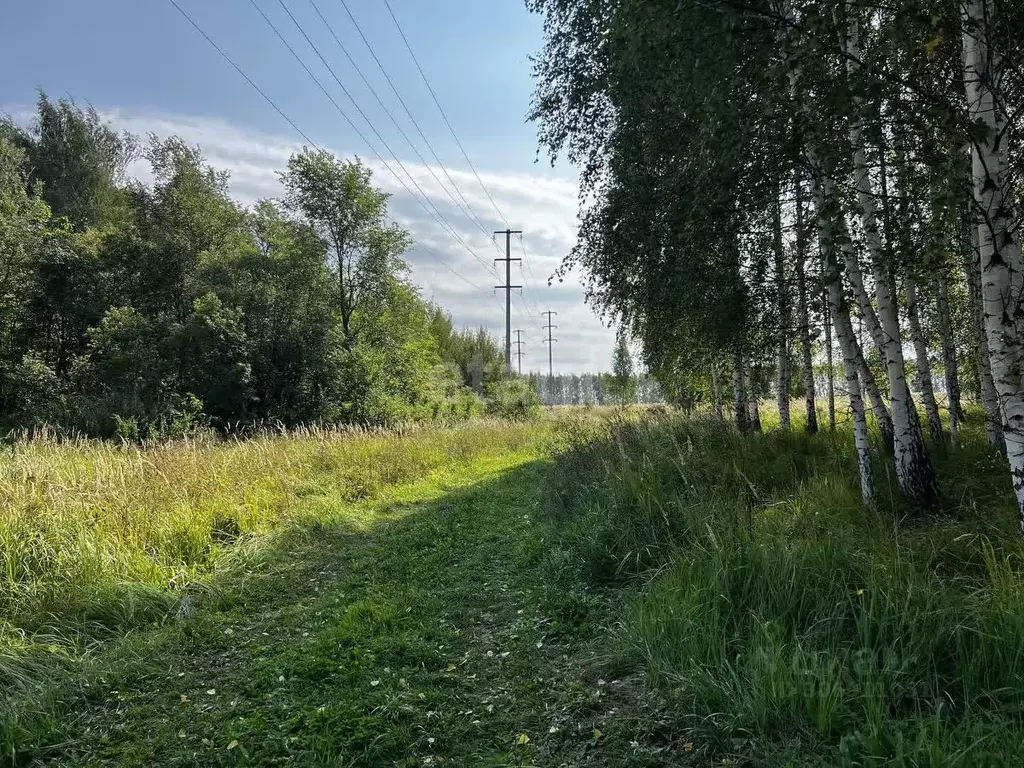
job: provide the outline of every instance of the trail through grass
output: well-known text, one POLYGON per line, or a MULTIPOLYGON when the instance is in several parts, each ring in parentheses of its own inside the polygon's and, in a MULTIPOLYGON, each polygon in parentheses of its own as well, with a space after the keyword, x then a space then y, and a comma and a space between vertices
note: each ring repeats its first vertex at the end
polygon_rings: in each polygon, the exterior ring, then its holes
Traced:
POLYGON ((86 446, 59 462, 44 447, 24 461, 44 466, 29 482, 6 470, 22 504, 10 519, 34 535, 32 552, 50 552, 51 560, 21 557, 21 578, 7 579, 5 596, 23 622, 0 633, 0 746, 11 764, 74 766, 701 766, 1018 766, 1024 729, 1024 553, 1002 459, 986 446, 981 419, 967 419, 962 446, 933 446, 946 507, 934 518, 909 517, 877 445, 878 503, 867 508, 859 501, 856 463, 848 432, 741 434, 723 424, 662 412, 604 415, 581 411, 527 426, 487 423, 401 434, 319 435, 212 446, 168 445, 166 452, 89 455, 86 446), (188 564, 157 543, 178 525, 202 545, 188 564), (124 460, 180 473, 184 487, 113 471, 124 460), (98 550, 121 565, 155 563, 154 567, 75 570, 98 550), (94 488, 89 462, 104 462, 107 496, 94 488), (80 500, 79 519, 53 500, 80 500), (36 507, 20 488, 46 488, 36 507), (223 538, 223 518, 239 520, 237 532, 223 538), (146 516, 143 498, 165 513, 146 516), (102 532, 90 550, 89 525, 102 532))
POLYGON ((339 500, 330 520, 290 526, 252 561, 224 570, 208 596, 197 598, 193 615, 179 617, 97 654, 82 671, 19 707, 20 720, 7 724, 7 752, 20 764, 101 765, 558 765, 663 765, 672 763, 650 700, 636 676, 617 679, 607 653, 608 602, 569 580, 546 581, 551 530, 540 513, 550 464, 534 440, 436 468, 425 480, 397 486, 370 500, 339 500))

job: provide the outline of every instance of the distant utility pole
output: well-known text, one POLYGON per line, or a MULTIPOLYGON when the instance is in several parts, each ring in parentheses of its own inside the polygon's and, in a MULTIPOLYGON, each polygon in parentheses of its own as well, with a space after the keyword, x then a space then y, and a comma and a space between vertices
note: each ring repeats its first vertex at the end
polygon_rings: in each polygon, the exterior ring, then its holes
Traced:
POLYGON ((542 327, 548 331, 548 336, 546 340, 549 348, 549 381, 553 376, 553 344, 558 340, 552 338, 552 331, 559 326, 552 325, 552 317, 558 313, 550 310, 540 313, 547 318, 547 324, 542 327))
POLYGON ((517 366, 518 374, 522 375, 522 368, 521 364, 523 355, 522 346, 526 343, 521 340, 521 334, 524 332, 520 329, 516 329, 514 332, 516 333, 517 337, 515 342, 512 342, 516 345, 517 349, 515 353, 517 357, 517 366))
POLYGON ((514 258, 510 257, 511 245, 511 235, 516 234, 522 234, 522 231, 507 229, 493 232, 496 234, 506 234, 506 257, 494 261, 504 263, 506 275, 505 285, 494 286, 498 289, 504 289, 506 293, 506 324, 505 347, 506 377, 511 377, 511 289, 521 289, 522 285, 511 285, 511 263, 515 261, 520 262, 521 258, 514 258))

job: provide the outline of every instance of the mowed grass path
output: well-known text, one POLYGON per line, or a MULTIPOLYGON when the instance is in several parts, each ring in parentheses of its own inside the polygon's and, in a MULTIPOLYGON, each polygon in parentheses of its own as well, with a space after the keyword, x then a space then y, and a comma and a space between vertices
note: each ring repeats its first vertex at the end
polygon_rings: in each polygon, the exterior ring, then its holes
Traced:
POLYGON ((548 545, 553 532, 541 513, 550 465, 534 445, 437 468, 422 480, 388 489, 370 500, 339 502, 338 522, 291 525, 254 563, 222 572, 210 595, 200 599, 181 616, 102 651, 54 691, 25 709, 23 741, 12 759, 19 764, 180 766, 261 765, 415 766, 430 765, 671 765, 682 757, 636 677, 615 669, 608 629, 616 612, 609 601, 579 585, 552 579, 548 545))

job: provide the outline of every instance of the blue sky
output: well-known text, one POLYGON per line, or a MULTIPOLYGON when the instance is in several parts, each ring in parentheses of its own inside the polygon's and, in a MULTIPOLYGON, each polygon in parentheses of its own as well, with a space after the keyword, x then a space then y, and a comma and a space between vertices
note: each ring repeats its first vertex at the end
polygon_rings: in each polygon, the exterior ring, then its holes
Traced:
MULTIPOLYGON (((392 151, 373 133, 287 15, 280 0, 177 0, 180 5, 313 141, 342 155, 360 154, 375 170, 377 183, 394 194, 391 212, 421 243, 408 255, 414 280, 464 325, 483 324, 503 335, 503 302, 493 295, 494 278, 470 251, 487 263, 498 253, 483 231, 505 226, 461 154, 409 55, 383 0, 345 0, 418 124, 459 188, 455 191, 412 125, 339 0, 313 0, 412 143, 411 147, 376 101, 308 0, 283 0, 392 151), (364 135, 360 139, 251 4, 257 2, 364 135), (402 186, 382 165, 366 142, 371 142, 406 185, 402 186), (438 258, 482 290, 471 288, 436 263, 438 258), (451 198, 469 201, 475 220, 466 215, 451 198), (437 211, 456 233, 436 221, 437 211)), ((244 203, 280 194, 275 174, 304 140, 233 70, 167 0, 37 0, 8 7, 0 34, 0 66, 5 73, 0 95, 2 109, 24 119, 40 87, 54 97, 67 96, 91 103, 118 126, 136 133, 176 134, 202 146, 211 164, 231 170, 234 195, 244 203)), ((610 365, 612 335, 584 304, 576 279, 548 289, 545 281, 575 240, 577 186, 574 170, 564 162, 552 169, 544 156, 538 164, 535 126, 525 121, 532 90, 529 58, 542 43, 540 19, 528 13, 521 0, 390 0, 391 6, 488 193, 514 228, 523 229, 528 270, 513 275, 513 283, 526 283, 525 298, 514 300, 513 327, 526 329, 524 368, 547 367, 537 312, 550 308, 560 312, 555 368, 565 371, 604 369, 610 365)))

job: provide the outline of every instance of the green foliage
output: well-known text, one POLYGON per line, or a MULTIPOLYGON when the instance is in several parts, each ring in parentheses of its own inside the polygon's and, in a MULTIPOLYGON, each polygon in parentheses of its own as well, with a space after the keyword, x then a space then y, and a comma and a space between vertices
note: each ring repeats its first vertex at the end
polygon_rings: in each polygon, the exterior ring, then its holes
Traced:
POLYGON ((24 131, 7 120, 2 132, 24 149, 27 169, 33 184, 38 184, 55 217, 66 217, 71 226, 78 231, 111 223, 119 217, 121 192, 117 186, 128 164, 138 156, 138 142, 130 134, 119 134, 103 121, 92 106, 83 110, 68 98, 52 102, 45 93, 39 93, 36 121, 29 131, 24 131))
POLYGON ((633 359, 629 348, 627 335, 621 331, 617 334, 616 343, 613 351, 612 376, 609 382, 612 395, 621 404, 632 403, 636 398, 636 382, 633 372, 633 359))
POLYGON ((358 161, 340 161, 328 153, 308 151, 295 155, 282 175, 286 204, 263 200, 247 211, 230 198, 228 174, 208 165, 199 149, 176 138, 151 137, 144 155, 154 174, 152 186, 123 180, 126 165, 138 156, 135 137, 115 133, 93 110, 40 96, 37 124, 27 132, 8 120, 0 128, 0 428, 18 428, 48 424, 93 435, 141 440, 189 433, 209 425, 226 431, 265 421, 293 424, 326 421, 371 425, 468 416, 480 411, 480 401, 462 388, 492 380, 493 342, 484 334, 441 333, 439 308, 428 305, 406 279, 402 255, 410 243, 408 233, 387 222, 387 195, 373 187, 371 172, 358 161), (487 371, 474 384, 473 361, 482 353, 487 371))
POLYGON ((541 403, 535 389, 530 386, 527 380, 520 378, 509 378, 500 380, 489 387, 487 405, 487 413, 498 417, 515 421, 525 421, 536 419, 541 413, 541 403))
POLYGON ((474 331, 468 329, 458 330, 454 328, 450 315, 440 307, 435 305, 432 309, 430 325, 431 332, 437 344, 440 357, 445 362, 456 366, 464 384, 479 394, 483 393, 488 386, 504 377, 504 354, 498 343, 482 327, 474 331))

